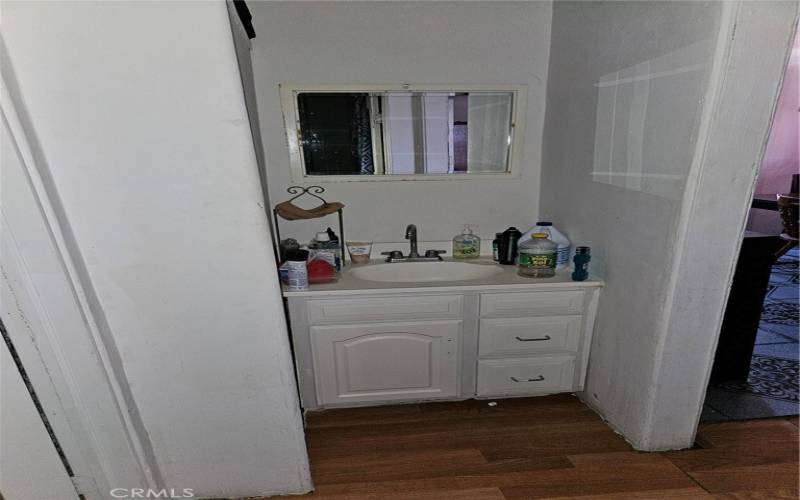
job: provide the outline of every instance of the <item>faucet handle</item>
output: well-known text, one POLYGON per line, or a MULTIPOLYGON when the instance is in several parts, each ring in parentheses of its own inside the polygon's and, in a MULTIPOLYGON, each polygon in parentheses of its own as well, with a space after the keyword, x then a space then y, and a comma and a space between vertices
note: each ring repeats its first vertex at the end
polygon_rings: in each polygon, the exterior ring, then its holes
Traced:
POLYGON ((381 255, 386 255, 387 257, 387 261, 395 260, 399 259, 403 259, 403 255, 402 251, 396 250, 391 251, 381 252, 381 255))
POLYGON ((431 258, 435 257, 439 259, 440 260, 442 260, 441 254, 445 254, 447 252, 444 250, 426 250, 425 255, 426 258, 431 258))

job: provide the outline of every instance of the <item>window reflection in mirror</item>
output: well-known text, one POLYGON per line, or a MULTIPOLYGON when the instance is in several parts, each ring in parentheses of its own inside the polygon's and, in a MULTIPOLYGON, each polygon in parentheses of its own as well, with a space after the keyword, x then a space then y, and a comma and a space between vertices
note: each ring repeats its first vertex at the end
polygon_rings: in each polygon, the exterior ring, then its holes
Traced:
POLYGON ((295 123, 286 122, 291 147, 292 133, 296 134, 296 148, 293 168, 300 167, 304 176, 393 176, 487 174, 502 174, 510 171, 515 122, 515 91, 492 90, 448 91, 334 91, 294 90, 291 94, 292 109, 283 111, 294 117, 295 123))

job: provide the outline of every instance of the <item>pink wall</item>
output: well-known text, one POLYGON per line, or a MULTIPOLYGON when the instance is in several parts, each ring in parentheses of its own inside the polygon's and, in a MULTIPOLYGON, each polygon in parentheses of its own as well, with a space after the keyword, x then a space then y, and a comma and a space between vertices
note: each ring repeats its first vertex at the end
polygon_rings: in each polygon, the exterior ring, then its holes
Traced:
MULTIPOLYGON (((799 173, 800 163, 800 105, 800 32, 798 32, 790 59, 787 66, 782 90, 777 105, 772 127, 754 192, 760 194, 785 193, 789 190, 792 174, 799 173)), ((750 213, 748 228, 755 231, 778 234, 782 229, 777 212, 753 209, 750 213)))

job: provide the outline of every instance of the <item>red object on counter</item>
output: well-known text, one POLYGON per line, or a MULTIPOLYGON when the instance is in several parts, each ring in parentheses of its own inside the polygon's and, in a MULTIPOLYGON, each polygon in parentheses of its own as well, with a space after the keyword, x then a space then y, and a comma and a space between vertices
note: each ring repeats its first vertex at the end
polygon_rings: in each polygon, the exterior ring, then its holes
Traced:
POLYGON ((336 269, 329 262, 319 259, 315 259, 307 264, 308 276, 309 283, 314 284, 320 284, 329 283, 337 281, 336 269))

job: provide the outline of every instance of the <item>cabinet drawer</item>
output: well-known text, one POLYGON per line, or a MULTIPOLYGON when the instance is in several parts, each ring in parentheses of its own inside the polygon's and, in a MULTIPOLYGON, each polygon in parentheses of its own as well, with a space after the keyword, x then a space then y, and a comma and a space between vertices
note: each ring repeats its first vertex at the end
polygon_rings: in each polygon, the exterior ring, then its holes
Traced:
POLYGON ((481 319, 479 335, 479 356, 518 356, 522 355, 564 351, 577 351, 581 330, 581 316, 543 316, 539 317, 481 319))
POLYGON ((308 319, 311 324, 360 322, 365 321, 385 321, 419 319, 440 319, 459 318, 462 310, 462 295, 414 295, 399 297, 354 298, 322 300, 312 300, 308 302, 308 319))
POLYGON ((482 360, 478 362, 478 369, 477 396, 488 396, 510 394, 535 394, 568 391, 572 389, 575 366, 575 357, 566 356, 549 356, 543 357, 488 360, 482 360))
POLYGON ((481 293, 480 316, 530 316, 553 315, 572 315, 579 314, 583 311, 584 294, 583 290, 567 290, 563 291, 530 292, 510 293, 481 293))

